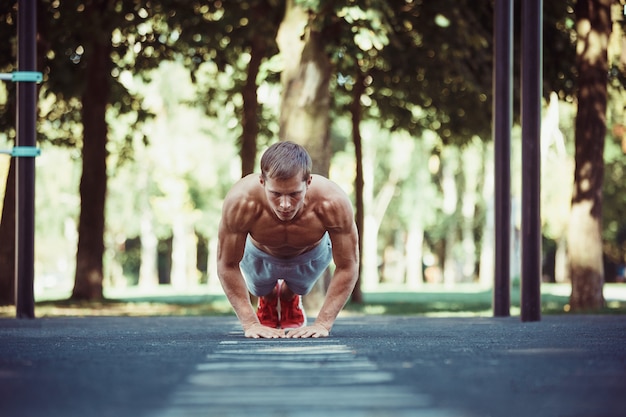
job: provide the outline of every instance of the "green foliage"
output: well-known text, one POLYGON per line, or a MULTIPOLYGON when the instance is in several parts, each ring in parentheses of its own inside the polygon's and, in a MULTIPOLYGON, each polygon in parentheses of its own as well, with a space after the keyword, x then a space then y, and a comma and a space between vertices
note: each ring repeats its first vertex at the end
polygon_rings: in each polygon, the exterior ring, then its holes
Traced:
MULTIPOLYGON (((448 143, 463 143, 476 134, 487 139, 490 135, 492 6, 490 1, 462 1, 417 2, 370 0, 364 2, 338 1, 311 1, 297 2, 312 11, 311 24, 321 30, 336 68, 336 98, 339 105, 348 101, 341 98, 363 74, 367 88, 362 100, 367 115, 384 121, 384 126, 392 130, 400 128, 419 134, 422 129, 434 130, 448 143)), ((233 82, 230 88, 200 85, 198 102, 205 103, 209 116, 225 103, 235 101, 245 81, 246 62, 253 40, 262 38, 267 59, 276 55, 275 35, 284 12, 284 2, 276 0, 193 2, 181 4, 170 0, 148 1, 103 2, 102 13, 95 17, 85 15, 85 6, 79 3, 44 1, 40 4, 40 21, 45 80, 43 94, 53 94, 56 101, 68 101, 82 92, 84 62, 90 51, 85 49, 90 36, 110 36, 113 46, 112 61, 116 64, 112 71, 114 81, 125 70, 144 76, 158 61, 178 56, 191 71, 193 80, 200 67, 208 63, 229 74, 233 82), (93 34, 94 27, 104 27, 106 33, 93 34)), ((546 5, 544 26, 546 43, 546 85, 566 96, 571 94, 573 76, 572 10, 570 2, 546 5)), ((115 81, 113 102, 120 112, 139 111, 139 120, 146 119, 140 104, 115 81)), ((65 110, 47 114, 65 128, 76 121, 76 105, 65 105, 65 110)), ((268 141, 275 132, 264 109, 260 115, 261 137, 268 141)), ((258 83, 276 83, 279 69, 272 65, 265 65, 258 83)), ((6 2, 4 16, 14 25, 14 2, 6 2)), ((241 105, 235 105, 236 115, 241 120, 241 105)), ((68 138, 70 144, 78 143, 76 138, 68 138)))
POLYGON ((339 44, 333 55, 337 68, 337 82, 339 90, 350 91, 354 83, 362 79, 366 87, 365 96, 361 98, 368 116, 380 119, 389 130, 404 129, 419 135, 419 131, 426 129, 435 131, 447 142, 462 143, 475 134, 487 137, 490 127, 491 54, 490 4, 486 2, 472 3, 472 7, 455 1, 430 2, 370 1, 367 7, 354 4, 341 10, 337 17, 342 18, 339 44))
MULTIPOLYGON (((17 27, 16 23, 17 14, 15 2, 6 2, 0 2, 0 38, 4 40, 0 44, 0 72, 7 73, 17 70, 17 27)), ((15 137, 15 128, 16 88, 14 83, 1 82, 0 89, 1 93, 0 106, 0 131, 6 137, 13 140, 15 137)))
MULTIPOLYGON (((190 71, 192 79, 197 85, 197 95, 194 101, 205 109, 206 114, 213 117, 225 107, 233 107, 234 115, 240 124, 243 117, 243 102, 241 94, 248 78, 247 69, 253 52, 268 58, 276 55, 278 51, 275 40, 276 34, 284 13, 284 1, 262 0, 238 1, 190 2, 182 6, 179 2, 165 1, 163 5, 170 5, 176 12, 167 18, 167 25, 177 34, 176 48, 179 59, 190 71)), ((269 142, 277 134, 276 119, 261 103, 258 116, 259 136, 260 141, 269 142)), ((278 83, 278 72, 272 69, 272 64, 262 65, 256 80, 258 85, 268 82, 278 83)), ((237 143, 241 143, 238 136, 237 143)))
MULTIPOLYGON (((130 95, 119 81, 119 76, 125 68, 140 73, 157 65, 160 60, 172 57, 174 37, 170 36, 165 21, 168 15, 160 11, 161 7, 150 2, 140 1, 102 1, 87 7, 87 3, 63 1, 43 0, 38 3, 38 66, 45 77, 40 91, 41 105, 40 121, 49 125, 48 135, 39 134, 38 141, 50 141, 56 145, 67 146, 79 146, 82 139, 80 111, 86 76, 86 63, 92 51, 92 42, 111 42, 113 47, 111 58, 113 64, 110 81, 112 85, 111 104, 121 113, 134 112, 138 124, 150 116, 141 107, 141 98, 130 95)), ((0 33, 10 42, 3 42, 2 48, 6 48, 0 55, 0 69, 7 72, 14 69, 17 57, 15 45, 16 39, 16 0, 1 3, 0 9, 0 33)), ((0 109, 0 124, 9 126, 14 116, 8 105, 6 109, 0 109)))
MULTIPOLYGON (((237 134, 231 108, 223 108, 212 118, 207 118, 193 100, 196 91, 189 74, 180 62, 163 62, 158 68, 150 72, 147 83, 139 76, 128 79, 128 89, 145 97, 144 106, 156 117, 144 123, 132 142, 134 158, 123 164, 110 164, 110 184, 108 210, 108 227, 113 235, 122 236, 118 241, 138 236, 140 232, 137 218, 138 212, 151 213, 157 237, 163 239, 171 236, 174 213, 184 213, 198 233, 207 239, 216 235, 222 199, 236 178, 234 164, 237 164, 235 144, 237 134)), ((133 131, 133 119, 116 116, 110 120, 112 144, 124 143, 125 131, 133 131)), ((117 153, 113 153, 110 158, 114 161, 117 153)))
POLYGON ((548 97, 551 92, 556 92, 560 98, 571 102, 575 97, 577 85, 576 81, 575 54, 575 36, 574 31, 575 27, 574 5, 575 1, 571 0, 554 2, 544 2, 543 38, 544 42, 544 63, 543 70, 544 80, 543 87, 544 97, 548 97))
MULTIPOLYGON (((40 139, 56 146, 70 147, 63 155, 64 165, 54 168, 42 163, 38 211, 38 237, 51 258, 65 258, 49 248, 60 233, 66 234, 77 214, 77 150, 83 142, 80 111, 91 41, 112 42, 111 71, 112 94, 107 116, 110 134, 108 165, 110 180, 107 223, 109 246, 117 250, 119 242, 139 236, 138 212, 152 211, 158 238, 169 239, 173 212, 184 212, 193 222, 195 231, 207 239, 215 235, 223 197, 237 175, 237 142, 242 134, 243 90, 254 45, 261 46, 263 61, 256 80, 261 107, 258 114, 260 146, 275 140, 278 129, 279 80, 281 68, 275 37, 284 13, 285 0, 152 1, 101 1, 99 13, 89 14, 85 2, 42 0, 39 5, 40 65, 45 77, 40 92, 40 139), (55 168, 65 181, 50 183, 55 168)), ((345 165, 337 169, 349 187, 354 165, 350 158, 350 123, 345 118, 357 81, 366 85, 360 100, 365 121, 360 127, 370 138, 366 152, 375 152, 374 191, 378 192, 392 174, 397 177, 396 191, 381 229, 382 241, 391 242, 417 218, 425 226, 430 246, 438 246, 455 220, 452 215, 443 216, 440 164, 452 163, 445 149, 491 138, 492 52, 492 0, 407 1, 403 0, 298 0, 298 4, 310 10, 310 27, 320 32, 334 67, 332 87, 335 122, 332 134, 334 150, 345 165)), ((576 86, 574 65, 573 0, 546 3, 544 7, 544 86, 546 95, 555 90, 562 100, 573 101, 576 86)), ((607 141, 605 185, 605 238, 618 258, 624 256, 624 165, 618 142, 607 141)), ((0 71, 9 72, 16 67, 16 1, 0 2, 0 71)), ((15 86, 6 84, 6 101, 0 104, 0 130, 10 140, 14 135, 15 86)), ((616 86, 624 85, 623 72, 614 66, 611 80, 616 86)), ((519 57, 519 21, 515 21, 515 56, 519 57)), ((465 173, 462 161, 456 174, 460 186, 465 173)), ((484 222, 484 212, 479 208, 475 217, 484 222)), ((515 95, 519 98, 519 83, 515 82, 515 95)))

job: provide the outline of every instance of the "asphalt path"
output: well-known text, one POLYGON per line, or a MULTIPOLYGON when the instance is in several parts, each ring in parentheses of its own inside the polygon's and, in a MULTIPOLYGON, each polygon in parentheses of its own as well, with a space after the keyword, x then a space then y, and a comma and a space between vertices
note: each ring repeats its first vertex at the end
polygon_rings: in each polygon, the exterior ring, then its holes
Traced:
POLYGON ((116 317, 48 318, 30 320, 0 319, 0 417, 80 417, 293 416, 455 416, 614 417, 626 415, 626 316, 565 315, 543 317, 540 322, 523 323, 517 318, 442 318, 382 316, 339 317, 330 338, 299 340, 254 340, 244 338, 235 318, 228 317, 157 317, 131 318, 116 317))

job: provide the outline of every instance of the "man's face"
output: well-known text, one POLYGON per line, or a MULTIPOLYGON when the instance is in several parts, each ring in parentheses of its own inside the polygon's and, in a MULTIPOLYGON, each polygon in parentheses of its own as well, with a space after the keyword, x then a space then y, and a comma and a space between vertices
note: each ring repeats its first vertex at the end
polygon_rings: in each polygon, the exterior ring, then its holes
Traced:
POLYGON ((307 181, 302 180, 302 175, 298 175, 286 180, 283 180, 260 177, 260 181, 264 188, 267 200, 272 210, 279 220, 284 221, 292 221, 304 206, 306 192, 311 180, 310 176, 307 181))

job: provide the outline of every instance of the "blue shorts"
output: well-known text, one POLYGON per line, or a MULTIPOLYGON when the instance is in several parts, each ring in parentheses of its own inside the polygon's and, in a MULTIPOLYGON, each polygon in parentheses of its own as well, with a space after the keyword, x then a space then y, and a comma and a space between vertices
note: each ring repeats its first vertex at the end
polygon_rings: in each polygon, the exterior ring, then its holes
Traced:
POLYGON ((332 246, 328 233, 326 233, 319 244, 311 250, 293 258, 284 259, 275 257, 264 252, 255 246, 251 241, 249 235, 246 241, 244 253, 240 266, 249 291, 256 296, 263 296, 271 293, 279 279, 285 280, 290 290, 297 294, 302 295, 309 293, 318 279, 329 265, 332 259, 332 246))

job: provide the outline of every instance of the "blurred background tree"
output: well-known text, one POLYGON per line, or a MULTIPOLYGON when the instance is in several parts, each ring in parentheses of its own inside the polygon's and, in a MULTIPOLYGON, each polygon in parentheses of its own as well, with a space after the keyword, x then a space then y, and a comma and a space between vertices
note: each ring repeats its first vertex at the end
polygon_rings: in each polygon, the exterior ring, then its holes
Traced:
MULTIPOLYGON (((491 143, 492 1, 442 1, 368 0, 364 2, 312 0, 196 1, 66 1, 39 2, 40 59, 45 78, 40 91, 40 140, 46 156, 38 159, 37 194, 37 286, 71 286, 73 298, 98 300, 103 297, 103 288, 137 285, 150 289, 161 283, 185 290, 201 283, 215 284, 216 230, 223 196, 235 179, 255 170, 259 151, 274 140, 290 138, 304 144, 313 153, 315 169, 340 183, 354 198, 362 248, 361 284, 368 291, 387 284, 413 288, 430 283, 480 282, 488 286, 493 282, 492 247, 493 153, 491 143)), ((569 199, 565 178, 573 185, 574 125, 577 82, 574 1, 544 4, 544 60, 545 118, 543 195, 546 279, 568 280, 562 258, 569 199)), ((623 187, 623 61, 618 61, 611 72, 609 115, 611 141, 607 141, 602 251, 614 265, 624 264, 623 187)), ((0 33, 12 41, 1 46, 0 70, 10 72, 15 66, 15 1, 0 5, 0 33)), ((14 270, 4 254, 11 246, 11 216, 4 213, 0 227, 0 288, 4 304, 14 270)), ((14 93, 12 85, 1 86, 0 139, 9 146, 14 137, 14 93)), ((517 228, 515 208, 519 205, 517 127, 513 136, 513 226, 517 228)), ((11 206, 12 184, 7 157, 5 206, 11 206)), ((519 56, 519 25, 516 21, 515 56, 519 56)), ((513 256, 513 275, 519 273, 513 256)))

